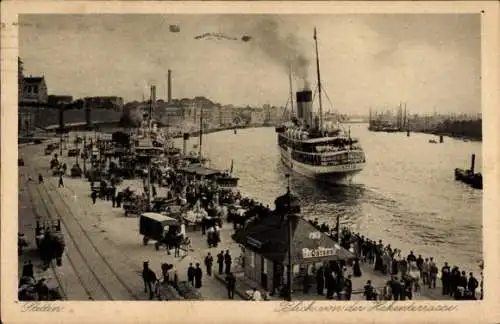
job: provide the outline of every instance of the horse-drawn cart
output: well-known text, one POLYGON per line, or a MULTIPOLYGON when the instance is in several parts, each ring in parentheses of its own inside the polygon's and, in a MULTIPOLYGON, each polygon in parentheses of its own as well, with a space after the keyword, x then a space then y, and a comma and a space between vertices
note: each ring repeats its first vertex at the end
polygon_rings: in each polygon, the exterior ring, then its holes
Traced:
POLYGON ((44 267, 48 268, 53 259, 56 259, 56 264, 61 267, 62 263, 62 255, 64 251, 65 247, 64 235, 61 230, 61 220, 52 221, 46 222, 42 225, 39 220, 36 223, 35 234, 37 247, 40 253, 41 258, 44 263, 44 267))
POLYGON ((134 195, 128 199, 123 202, 123 207, 125 214, 125 216, 134 215, 139 215, 143 212, 147 211, 150 209, 146 198, 140 196, 134 195))
POLYGON ((172 248, 178 249, 183 245, 189 245, 189 238, 185 237, 181 232, 181 226, 178 220, 161 214, 147 212, 149 213, 143 213, 140 218, 140 234, 143 235, 143 244, 147 245, 150 240, 155 240, 155 249, 158 251, 161 245, 166 245, 168 251, 172 248))
POLYGON ((68 150, 68 157, 75 157, 80 155, 80 150, 79 148, 76 148, 68 150))
POLYGON ((70 171, 71 173, 71 177, 76 178, 81 178, 82 174, 82 170, 78 164, 74 164, 71 169, 70 171))

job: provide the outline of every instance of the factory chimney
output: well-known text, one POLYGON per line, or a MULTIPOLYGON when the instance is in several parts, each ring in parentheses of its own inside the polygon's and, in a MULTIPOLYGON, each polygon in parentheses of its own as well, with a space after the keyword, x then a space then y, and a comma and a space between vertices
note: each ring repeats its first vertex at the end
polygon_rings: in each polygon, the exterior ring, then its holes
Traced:
POLYGON ((168 104, 171 104, 172 102, 172 70, 169 69, 168 72, 168 83, 167 96, 168 94, 167 100, 168 104))
POLYGON ((312 128, 313 126, 312 98, 312 91, 308 89, 305 89, 296 93, 297 109, 297 118, 302 121, 306 128, 312 128))
POLYGON ((153 85, 151 87, 151 93, 149 109, 149 127, 152 127, 152 122, 153 116, 154 106, 156 102, 156 87, 157 86, 153 85))

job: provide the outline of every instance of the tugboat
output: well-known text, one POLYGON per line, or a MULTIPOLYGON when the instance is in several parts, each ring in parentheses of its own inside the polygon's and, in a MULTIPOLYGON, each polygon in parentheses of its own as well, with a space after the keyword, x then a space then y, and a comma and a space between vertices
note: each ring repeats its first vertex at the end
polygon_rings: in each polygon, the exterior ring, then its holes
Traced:
MULTIPOLYGON (((296 116, 292 116, 291 121, 274 128, 278 134, 278 143, 282 162, 294 171, 307 177, 326 182, 338 182, 363 170, 366 162, 365 154, 357 139, 351 137, 350 130, 347 132, 339 127, 327 127, 323 126, 322 95, 322 90, 320 74, 317 35, 316 29, 314 29, 314 38, 316 49, 316 58, 319 99, 319 114, 315 116, 312 110, 312 91, 308 88, 296 93, 297 111, 296 116)), ((290 89, 291 87, 291 74, 290 76, 290 89)))
POLYGON ((482 189, 483 187, 482 174, 480 173, 476 173, 474 172, 475 164, 475 154, 473 154, 471 158, 471 168, 467 170, 456 168, 454 171, 455 180, 460 181, 471 186, 472 188, 477 189, 482 189))

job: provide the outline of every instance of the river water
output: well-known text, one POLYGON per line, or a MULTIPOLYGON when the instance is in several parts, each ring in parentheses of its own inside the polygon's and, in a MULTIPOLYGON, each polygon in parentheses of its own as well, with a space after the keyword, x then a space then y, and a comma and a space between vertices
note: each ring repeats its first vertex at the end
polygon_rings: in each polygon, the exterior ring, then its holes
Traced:
MULTIPOLYGON (((428 142, 432 135, 413 133, 408 137, 402 133, 379 133, 369 132, 365 124, 350 125, 352 135, 359 138, 367 156, 367 164, 364 170, 355 176, 351 184, 337 185, 320 184, 294 173, 291 181, 292 191, 300 197, 304 216, 334 225, 339 213, 342 225, 348 226, 372 239, 379 240, 401 249, 405 255, 411 250, 425 257, 434 257, 439 263, 446 261, 477 273, 482 254, 482 191, 470 188, 454 180, 454 167, 469 168, 471 154, 476 154, 476 170, 481 173, 481 142, 467 142, 446 137, 443 144, 432 144, 428 142)), ((274 198, 285 193, 287 182, 285 175, 289 170, 281 164, 274 128, 239 129, 236 136, 233 131, 218 132, 203 137, 203 152, 210 160, 210 165, 215 168, 228 169, 234 159, 234 175, 240 178, 240 191, 245 195, 274 207, 274 198)), ((188 148, 198 143, 199 138, 190 138, 188 148)), ((182 147, 181 138, 176 142, 182 147)))

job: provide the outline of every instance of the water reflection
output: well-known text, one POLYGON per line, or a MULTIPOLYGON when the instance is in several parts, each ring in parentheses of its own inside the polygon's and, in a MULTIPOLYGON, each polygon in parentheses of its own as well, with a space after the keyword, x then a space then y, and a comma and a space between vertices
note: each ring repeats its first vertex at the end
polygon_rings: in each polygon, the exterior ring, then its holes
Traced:
POLYGON ((320 217, 329 224, 335 221, 337 215, 341 216, 341 223, 348 224, 361 210, 361 201, 366 191, 364 184, 345 184, 341 183, 333 184, 313 180, 296 173, 292 173, 291 170, 279 162, 276 167, 283 182, 286 186, 286 174, 292 174, 290 184, 293 192, 297 194, 302 205, 302 209, 305 215, 311 218, 320 217), (329 219, 325 219, 326 215, 330 216, 329 219))

